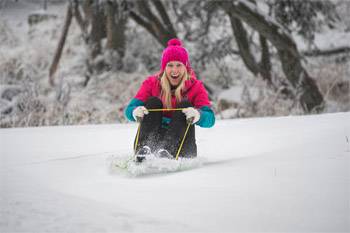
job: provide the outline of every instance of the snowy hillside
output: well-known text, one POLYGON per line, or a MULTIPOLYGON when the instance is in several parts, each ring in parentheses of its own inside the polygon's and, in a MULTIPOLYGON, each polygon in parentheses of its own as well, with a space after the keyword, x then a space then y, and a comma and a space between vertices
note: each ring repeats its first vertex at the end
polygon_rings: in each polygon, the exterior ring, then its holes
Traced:
POLYGON ((126 155, 132 153, 132 144, 137 124, 122 124, 91 126, 82 126, 0 129, 0 232, 181 232, 240 232, 244 231, 305 232, 350 232, 349 158, 350 154, 350 112, 312 116, 233 120, 219 120, 213 129, 197 129, 197 141, 199 148, 199 156, 207 161, 202 167, 182 172, 147 176, 135 178, 109 172, 108 161, 111 155, 126 155))

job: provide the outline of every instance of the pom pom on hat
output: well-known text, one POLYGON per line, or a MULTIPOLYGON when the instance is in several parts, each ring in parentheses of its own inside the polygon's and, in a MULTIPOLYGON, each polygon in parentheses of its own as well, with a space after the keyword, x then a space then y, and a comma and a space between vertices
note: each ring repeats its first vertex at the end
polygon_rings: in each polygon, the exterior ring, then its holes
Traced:
POLYGON ((175 38, 174 39, 170 39, 167 44, 169 46, 182 46, 182 43, 179 39, 175 38))
POLYGON ((178 61, 184 64, 188 70, 190 69, 190 65, 189 58, 187 50, 183 47, 182 48, 182 43, 179 39, 175 38, 174 39, 170 39, 167 44, 168 46, 163 51, 161 61, 161 71, 164 71, 166 66, 168 62, 174 61, 178 61))

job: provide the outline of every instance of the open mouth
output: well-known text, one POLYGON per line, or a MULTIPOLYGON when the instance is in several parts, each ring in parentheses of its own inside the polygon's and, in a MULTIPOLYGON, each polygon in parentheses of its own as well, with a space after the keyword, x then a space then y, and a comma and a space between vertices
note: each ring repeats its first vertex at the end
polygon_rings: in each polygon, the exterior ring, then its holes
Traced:
POLYGON ((179 75, 171 75, 171 78, 173 79, 177 79, 181 76, 179 75))

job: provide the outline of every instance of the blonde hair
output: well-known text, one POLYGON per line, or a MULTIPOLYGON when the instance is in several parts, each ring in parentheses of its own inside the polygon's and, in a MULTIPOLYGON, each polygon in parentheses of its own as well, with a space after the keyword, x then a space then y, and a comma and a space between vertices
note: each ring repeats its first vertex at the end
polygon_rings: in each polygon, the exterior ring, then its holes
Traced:
MULTIPOLYGON (((172 103, 171 98, 172 100, 172 94, 171 85, 166 75, 166 72, 163 72, 160 76, 161 91, 160 96, 162 100, 165 105, 164 107, 167 108, 172 108, 172 103)), ((190 79, 188 78, 190 78, 187 71, 184 74, 180 83, 176 88, 174 94, 175 92, 176 101, 177 103, 181 102, 182 98, 182 91, 185 87, 185 81, 190 79)))

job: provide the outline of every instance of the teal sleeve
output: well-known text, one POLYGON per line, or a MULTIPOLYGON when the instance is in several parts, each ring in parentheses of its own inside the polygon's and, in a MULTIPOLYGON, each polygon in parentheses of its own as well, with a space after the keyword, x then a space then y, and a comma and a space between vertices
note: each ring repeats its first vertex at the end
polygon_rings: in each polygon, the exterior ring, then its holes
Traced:
POLYGON ((133 98, 130 102, 126 108, 124 112, 126 118, 130 121, 135 121, 135 119, 133 117, 132 113, 135 108, 139 106, 144 106, 144 102, 141 101, 135 98, 133 98))
POLYGON ((208 128, 212 127, 215 123, 215 115, 211 108, 207 106, 206 106, 199 108, 200 116, 200 120, 197 122, 195 124, 201 127, 208 128))

